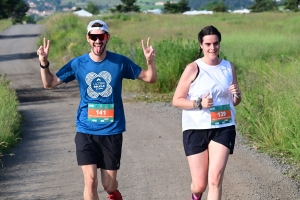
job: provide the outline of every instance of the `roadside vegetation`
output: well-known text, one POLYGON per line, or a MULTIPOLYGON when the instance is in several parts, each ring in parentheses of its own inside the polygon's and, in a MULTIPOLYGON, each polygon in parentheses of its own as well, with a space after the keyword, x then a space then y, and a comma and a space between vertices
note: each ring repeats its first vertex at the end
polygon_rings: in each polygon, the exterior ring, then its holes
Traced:
MULTIPOLYGON (((0 74, 0 164, 1 162, 1 156, 20 139, 21 116, 18 111, 18 107, 19 105, 18 101, 17 96, 14 90, 10 89, 9 85, 9 81, 7 79, 5 74, 3 75, 0 74)), ((0 20, 0 31, 5 29, 12 25, 12 21, 7 19, 5 20, 0 20)))
POLYGON ((20 133, 21 121, 21 116, 18 110, 19 103, 18 101, 16 92, 9 87, 9 82, 6 77, 5 75, 0 75, 0 131, 0 163, 1 161, 1 156, 10 148, 16 143, 20 140, 20 133))
POLYGON ((11 20, 7 19, 4 19, 0 20, 0 31, 1 31, 11 26, 12 24, 11 20))
MULTIPOLYGON (((240 87, 242 91, 243 101, 237 108, 237 121, 238 131, 248 139, 251 147, 280 159, 282 163, 292 164, 296 170, 288 176, 300 179, 300 132, 299 118, 300 108, 299 76, 300 56, 300 26, 295 26, 300 20, 300 15, 296 13, 253 13, 245 15, 222 13, 217 13, 213 15, 189 16, 178 14, 168 15, 130 14, 102 15, 101 19, 107 22, 110 28, 111 38, 108 44, 108 50, 114 51, 129 57, 141 66, 146 66, 141 46, 141 39, 147 40, 147 36, 151 36, 151 43, 157 51, 156 62, 158 70, 158 82, 152 85, 124 80, 124 88, 125 92, 139 93, 133 100, 162 101, 170 102, 175 88, 182 72, 187 64, 195 59, 199 49, 197 39, 197 34, 204 26, 213 25, 217 27, 222 34, 221 51, 220 56, 232 62, 236 68, 240 87)), ((44 36, 51 41, 50 67, 54 71, 74 57, 88 52, 90 48, 85 40, 86 24, 94 18, 82 18, 69 14, 56 14, 43 21, 46 28, 44 36)), ((41 36, 38 46, 42 44, 41 36)))

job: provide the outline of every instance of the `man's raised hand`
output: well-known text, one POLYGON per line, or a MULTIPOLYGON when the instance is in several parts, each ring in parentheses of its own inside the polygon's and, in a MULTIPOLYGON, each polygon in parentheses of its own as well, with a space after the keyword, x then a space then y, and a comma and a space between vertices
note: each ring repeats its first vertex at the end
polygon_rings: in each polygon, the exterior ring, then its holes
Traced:
POLYGON ((155 57, 156 53, 154 49, 150 44, 150 36, 147 41, 147 46, 145 46, 144 41, 143 39, 142 42, 142 46, 145 58, 146 58, 147 62, 147 64, 149 64, 153 62, 155 57))
POLYGON ((39 56, 39 61, 40 61, 42 65, 46 65, 48 62, 48 58, 50 46, 50 40, 46 40, 46 38, 44 38, 43 41, 43 46, 40 46, 37 51, 37 55, 39 56))

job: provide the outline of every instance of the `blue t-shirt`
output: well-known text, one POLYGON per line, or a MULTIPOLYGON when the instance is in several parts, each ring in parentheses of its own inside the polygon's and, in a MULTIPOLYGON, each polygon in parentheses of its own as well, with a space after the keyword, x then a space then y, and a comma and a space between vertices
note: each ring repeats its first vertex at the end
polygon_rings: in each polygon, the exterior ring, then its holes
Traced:
POLYGON ((118 134, 124 132, 126 128, 126 124, 124 111, 121 94, 122 90, 122 79, 136 79, 141 72, 142 68, 137 65, 127 57, 107 51, 106 58, 100 62, 94 62, 90 57, 88 53, 73 59, 59 70, 56 74, 59 79, 64 82, 67 83, 76 79, 78 83, 81 97, 77 113, 76 122, 77 132, 96 135, 109 135, 118 134), (90 113, 98 113, 100 117, 102 113, 106 112, 106 111, 114 113, 113 120, 110 118, 94 118, 90 113), (88 112, 90 116, 88 118, 88 112))

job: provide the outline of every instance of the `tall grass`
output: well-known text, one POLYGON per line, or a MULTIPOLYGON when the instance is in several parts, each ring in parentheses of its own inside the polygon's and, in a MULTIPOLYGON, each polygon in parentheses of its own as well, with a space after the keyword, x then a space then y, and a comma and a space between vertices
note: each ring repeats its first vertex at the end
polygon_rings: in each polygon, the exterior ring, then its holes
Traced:
POLYGON ((286 58, 284 64, 279 60, 270 61, 264 64, 259 71, 253 71, 248 78, 243 81, 243 85, 245 85, 245 90, 248 91, 244 94, 243 105, 239 110, 240 112, 241 123, 240 130, 250 138, 256 142, 256 146, 273 155, 285 155, 289 157, 293 157, 293 160, 300 161, 300 143, 298 139, 300 137, 299 126, 300 99, 299 84, 300 84, 299 77, 300 73, 298 68, 299 64, 299 56, 298 59, 292 58, 286 58))
POLYGON ((13 146, 20 138, 21 117, 18 111, 18 107, 19 105, 15 91, 11 90, 9 87, 9 83, 6 78, 6 76, 0 76, 0 130, 0 158, 6 151, 6 150, 13 146))
MULTIPOLYGON (((145 67, 145 62, 141 48, 141 39, 146 40, 149 35, 152 39, 151 43, 157 51, 156 61, 158 72, 158 80, 157 84, 152 85, 128 81, 125 81, 125 89, 138 92, 153 92, 156 96, 167 93, 173 93, 181 74, 187 64, 193 61, 198 52, 197 34, 204 26, 213 25, 219 29, 222 34, 221 51, 222 57, 232 62, 236 66, 240 87, 243 93, 243 102, 237 108, 238 129, 244 135, 258 148, 273 155, 288 157, 296 166, 300 167, 299 140, 300 128, 298 117, 300 110, 299 74, 300 56, 300 26, 295 25, 300 21, 300 15, 296 13, 260 13, 244 15, 227 14, 221 14, 194 16, 174 15, 129 14, 107 15, 100 17, 107 22, 110 28, 111 38, 108 49, 128 56, 140 65, 145 67)), ((85 39, 85 31, 87 22, 95 18, 87 18, 81 19, 68 15, 57 15, 50 18, 47 23, 47 33, 52 41, 52 58, 57 63, 66 61, 65 57, 70 58, 88 51, 89 47, 85 39), (60 27, 67 27, 73 24, 66 32, 60 27)), ((171 102, 170 98, 165 100, 171 102)))

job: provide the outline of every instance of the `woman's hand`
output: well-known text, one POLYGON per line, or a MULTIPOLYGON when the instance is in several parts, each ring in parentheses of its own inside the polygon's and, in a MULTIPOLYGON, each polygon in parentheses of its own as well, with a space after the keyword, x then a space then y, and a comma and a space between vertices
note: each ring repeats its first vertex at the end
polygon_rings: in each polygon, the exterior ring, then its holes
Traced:
POLYGON ((210 93, 209 91, 203 98, 202 96, 202 100, 201 104, 203 108, 209 108, 213 106, 213 98, 211 98, 209 97, 210 93))
POLYGON ((240 90, 239 89, 238 84, 233 84, 232 81, 230 86, 229 87, 229 91, 235 96, 233 97, 239 98, 241 94, 240 90))

